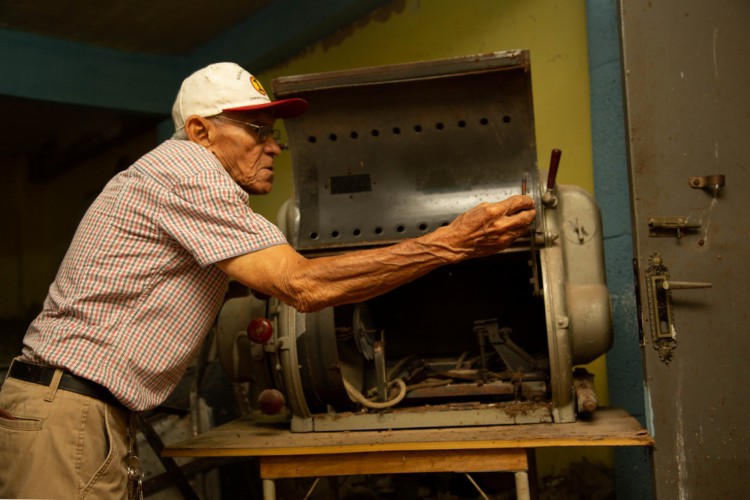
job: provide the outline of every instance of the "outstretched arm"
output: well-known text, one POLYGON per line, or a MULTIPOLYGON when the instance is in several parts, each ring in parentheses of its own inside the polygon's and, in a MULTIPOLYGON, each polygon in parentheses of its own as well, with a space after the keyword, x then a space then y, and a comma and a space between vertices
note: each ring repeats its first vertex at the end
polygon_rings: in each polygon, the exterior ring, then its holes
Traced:
POLYGON ((532 199, 527 196, 515 196, 497 203, 483 203, 459 216, 450 224, 424 236, 403 241, 387 247, 345 253, 340 255, 310 259, 305 258, 288 245, 280 245, 218 262, 217 266, 230 276, 255 290, 275 297, 303 312, 316 311, 329 306, 364 301, 407 283, 443 265, 496 253, 507 247, 519 236, 526 233, 535 216, 532 199))

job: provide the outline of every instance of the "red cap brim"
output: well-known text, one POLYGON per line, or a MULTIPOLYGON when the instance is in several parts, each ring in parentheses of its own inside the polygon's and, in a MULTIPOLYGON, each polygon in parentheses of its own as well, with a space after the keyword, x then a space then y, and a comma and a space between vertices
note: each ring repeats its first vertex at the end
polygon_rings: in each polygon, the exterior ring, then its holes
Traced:
POLYGON ((297 117, 305 113, 308 108, 308 102, 299 98, 291 98, 289 99, 279 100, 257 105, 253 105, 240 107, 228 108, 223 109, 222 111, 244 111, 265 110, 272 111, 275 117, 281 119, 297 117))

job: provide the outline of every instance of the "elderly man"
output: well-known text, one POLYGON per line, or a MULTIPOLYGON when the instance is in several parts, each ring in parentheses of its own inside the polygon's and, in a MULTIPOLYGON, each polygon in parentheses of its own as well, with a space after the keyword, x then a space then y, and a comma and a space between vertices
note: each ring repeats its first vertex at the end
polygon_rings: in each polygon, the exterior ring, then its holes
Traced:
POLYGON ((177 133, 110 181, 83 218, 40 314, 27 330, 22 355, 14 361, 0 393, 0 497, 73 498, 119 498, 128 493, 127 468, 135 463, 128 434, 132 412, 152 409, 164 401, 179 382, 219 311, 230 278, 306 312, 329 306, 364 301, 417 278, 442 265, 497 253, 526 231, 535 215, 531 198, 523 196, 478 206, 432 233, 387 247, 312 259, 301 256, 286 241, 279 229, 249 208, 249 194, 267 194, 272 188, 275 158, 280 152, 272 128, 276 119, 292 118, 305 112, 308 104, 300 99, 271 101, 257 79, 234 63, 216 63, 196 72, 184 81, 172 109, 177 133))

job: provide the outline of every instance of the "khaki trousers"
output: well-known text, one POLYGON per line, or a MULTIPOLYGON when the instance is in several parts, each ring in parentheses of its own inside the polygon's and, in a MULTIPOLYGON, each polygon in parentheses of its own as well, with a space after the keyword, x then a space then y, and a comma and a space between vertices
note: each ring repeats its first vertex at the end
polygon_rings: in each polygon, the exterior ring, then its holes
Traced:
POLYGON ((119 408, 90 397, 56 388, 62 373, 58 369, 49 387, 7 377, 0 390, 0 498, 69 499, 118 499, 127 497, 127 474, 125 464, 127 453, 127 436, 129 413, 123 408, 119 408))

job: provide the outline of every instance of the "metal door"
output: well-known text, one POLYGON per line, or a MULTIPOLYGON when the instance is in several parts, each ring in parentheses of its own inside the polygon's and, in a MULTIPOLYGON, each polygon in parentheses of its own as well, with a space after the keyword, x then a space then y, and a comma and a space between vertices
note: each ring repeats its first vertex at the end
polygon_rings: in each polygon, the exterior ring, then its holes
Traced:
POLYGON ((650 429, 657 443, 653 454, 656 498, 705 499, 745 498, 750 490, 750 328, 747 321, 750 298, 750 135, 750 2, 742 0, 620 0, 620 8, 635 249, 635 261, 650 429))

